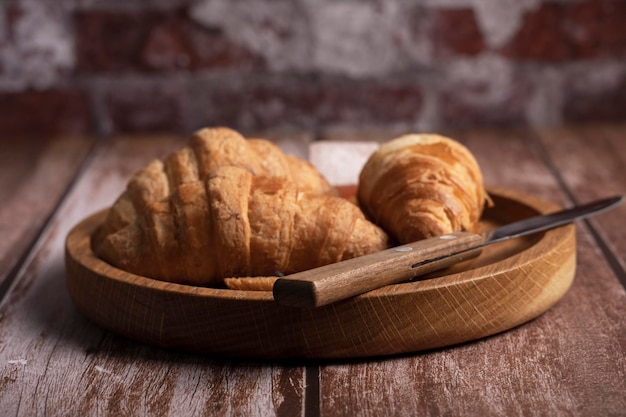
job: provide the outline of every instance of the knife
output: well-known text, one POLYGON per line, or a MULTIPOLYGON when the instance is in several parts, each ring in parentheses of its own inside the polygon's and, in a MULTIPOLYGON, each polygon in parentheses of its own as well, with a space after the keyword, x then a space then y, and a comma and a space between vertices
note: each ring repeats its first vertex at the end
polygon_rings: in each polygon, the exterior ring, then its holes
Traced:
POLYGON ((300 307, 319 307, 352 297, 386 285, 404 282, 418 276, 445 268, 459 262, 478 256, 485 246, 511 239, 551 229, 609 210, 622 202, 624 196, 615 196, 549 214, 536 216, 509 224, 481 234, 458 232, 427 239, 297 273, 277 279, 273 287, 273 295, 276 302, 282 305, 300 307))

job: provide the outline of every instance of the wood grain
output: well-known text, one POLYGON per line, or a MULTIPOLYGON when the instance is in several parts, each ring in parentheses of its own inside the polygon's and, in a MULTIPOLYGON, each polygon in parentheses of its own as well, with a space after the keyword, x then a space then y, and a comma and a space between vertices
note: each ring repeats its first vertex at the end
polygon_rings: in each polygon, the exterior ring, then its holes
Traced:
MULTIPOLYGON (((548 158, 558 172, 568 191, 578 203, 612 195, 626 195, 626 174, 624 170, 626 163, 626 125, 596 125, 576 128, 561 128, 543 129, 538 132, 548 154, 548 158)), ((626 217, 626 204, 590 221, 620 264, 623 283, 626 287, 626 235, 623 224, 626 217)))
POLYGON ((75 185, 52 220, 31 258, 0 307, 0 409, 2 415, 161 415, 165 416, 204 415, 297 416, 303 413, 304 367, 250 362, 228 362, 151 348, 110 334, 91 324, 74 307, 65 288, 65 272, 63 262, 64 241, 71 227, 86 214, 110 205, 124 186, 130 174, 153 158, 160 156, 179 145, 179 139, 163 137, 112 141, 97 151, 81 178, 75 185))
POLYGON ((22 254, 27 251, 53 211, 80 167, 95 141, 87 138, 58 137, 48 139, 0 140, 0 202, 0 229, 2 237, 0 243, 0 298, 4 295, 3 283, 19 264, 22 254))
MULTIPOLYGON (((79 219, 112 203, 129 175, 152 158, 161 156, 181 143, 175 138, 117 139, 98 150, 33 250, 0 307, 0 414, 23 416, 36 415, 276 415, 374 416, 453 415, 518 416, 525 415, 620 416, 626 409, 626 296, 596 241, 582 224, 577 224, 577 272, 572 287, 556 305, 535 320, 511 331, 456 347, 383 359, 300 364, 229 361, 155 349, 113 335, 88 322, 72 305, 64 285, 63 245, 66 234, 79 219)), ((459 137, 478 157, 488 183, 524 191, 564 207, 572 197, 581 202, 591 199, 587 192, 600 184, 589 176, 599 171, 607 184, 623 184, 620 148, 621 129, 603 126, 600 131, 612 137, 605 151, 594 148, 595 127, 587 129, 564 129, 554 138, 531 132, 491 131, 462 132, 459 137), (601 160, 576 156, 578 152, 605 155, 601 160), (554 178, 551 170, 562 176, 566 189, 554 178), (544 151, 555 164, 546 168, 544 151)), ((623 253, 621 215, 612 220, 608 212, 596 221, 602 237, 617 255, 623 253)), ((25 210, 22 204, 9 210, 12 216, 25 210)), ((23 217, 33 220, 26 209, 23 217)), ((53 162, 51 172, 60 169, 53 162)))
MULTIPOLYGON (((557 305, 535 320, 509 332, 451 349, 437 350, 427 353, 384 360, 323 365, 320 370, 320 413, 327 416, 479 415, 484 416, 571 415, 589 416, 622 415, 626 407, 626 370, 624 354, 626 343, 626 295, 583 226, 577 224, 578 268, 572 287, 557 305)), ((483 130, 463 133, 455 136, 470 148, 480 163, 488 184, 505 186, 524 191, 565 206, 567 198, 534 146, 531 132, 483 130)))

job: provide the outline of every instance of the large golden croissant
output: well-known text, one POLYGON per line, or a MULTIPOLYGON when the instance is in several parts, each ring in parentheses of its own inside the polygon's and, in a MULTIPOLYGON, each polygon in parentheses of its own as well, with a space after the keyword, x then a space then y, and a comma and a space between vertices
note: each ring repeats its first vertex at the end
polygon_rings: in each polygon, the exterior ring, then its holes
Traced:
POLYGON ((487 198, 483 185, 482 174, 476 161, 470 151, 458 142, 440 135, 428 134, 408 134, 383 144, 371 156, 360 173, 358 192, 358 199, 361 206, 374 222, 379 225, 401 244, 458 231, 475 231, 487 198))
MULTIPOLYGON (((268 176, 284 178, 296 184, 302 191, 320 193, 337 193, 334 189, 318 171, 308 162, 288 154, 269 141, 261 139, 247 139, 233 129, 221 128, 205 128, 196 132, 189 141, 188 145, 174 152, 162 162, 168 185, 173 189, 180 184, 205 178, 208 173, 217 168, 225 166, 234 166, 246 169, 255 175, 268 176)), ((160 160, 155 162, 157 164, 161 164, 160 160)))
POLYGON ((261 140, 246 140, 233 130, 221 129, 203 129, 195 135, 187 146, 175 152, 163 161, 154 161, 135 175, 109 212, 108 216, 91 241, 96 254, 117 267, 137 274, 168 281, 207 286, 219 286, 229 277, 265 276, 296 272, 381 250, 387 247, 387 236, 380 228, 368 221, 357 206, 333 194, 334 190, 309 163, 284 154, 271 143, 261 140))

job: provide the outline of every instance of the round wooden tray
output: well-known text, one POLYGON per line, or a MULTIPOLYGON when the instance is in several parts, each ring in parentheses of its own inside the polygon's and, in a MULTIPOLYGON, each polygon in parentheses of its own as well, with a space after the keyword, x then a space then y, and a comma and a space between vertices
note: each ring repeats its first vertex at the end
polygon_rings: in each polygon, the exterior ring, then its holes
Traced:
MULTIPOLYGON (((388 286, 348 300, 324 307, 304 309, 281 306, 274 302, 271 293, 197 287, 169 283, 131 274, 111 266, 94 255, 89 244, 91 236, 107 212, 100 212, 83 220, 69 233, 66 243, 67 283, 72 300, 85 315, 106 329, 150 345, 217 356, 267 359, 302 358, 354 358, 396 354, 448 346, 480 338, 510 329, 533 319, 554 305, 568 290, 575 273, 575 231, 573 225, 487 247, 479 257, 414 282, 388 286)), ((489 189, 495 205, 485 211, 481 225, 486 229, 557 209, 554 205, 525 194, 503 189, 489 189)))

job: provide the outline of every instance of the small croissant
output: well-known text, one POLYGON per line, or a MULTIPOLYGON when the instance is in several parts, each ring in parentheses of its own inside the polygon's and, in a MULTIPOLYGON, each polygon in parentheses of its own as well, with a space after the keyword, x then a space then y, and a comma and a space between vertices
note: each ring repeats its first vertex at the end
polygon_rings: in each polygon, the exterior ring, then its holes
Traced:
POLYGON ((455 140, 440 135, 428 134, 408 134, 383 144, 369 157, 360 174, 357 196, 361 206, 371 219, 393 237, 398 243, 403 244, 448 233, 462 231, 476 231, 485 203, 488 199, 483 186, 483 178, 478 163, 468 149, 455 140))
POLYGON ((163 161, 154 161, 135 175, 111 209, 106 219, 93 236, 92 245, 96 254, 113 265, 130 272, 167 281, 204 286, 220 286, 233 277, 274 276, 278 273, 288 274, 381 250, 388 246, 388 237, 379 227, 368 221, 357 206, 335 195, 334 190, 318 172, 307 162, 285 155, 272 143, 258 139, 248 141, 230 129, 204 129, 196 134, 187 146, 175 152, 163 161))

